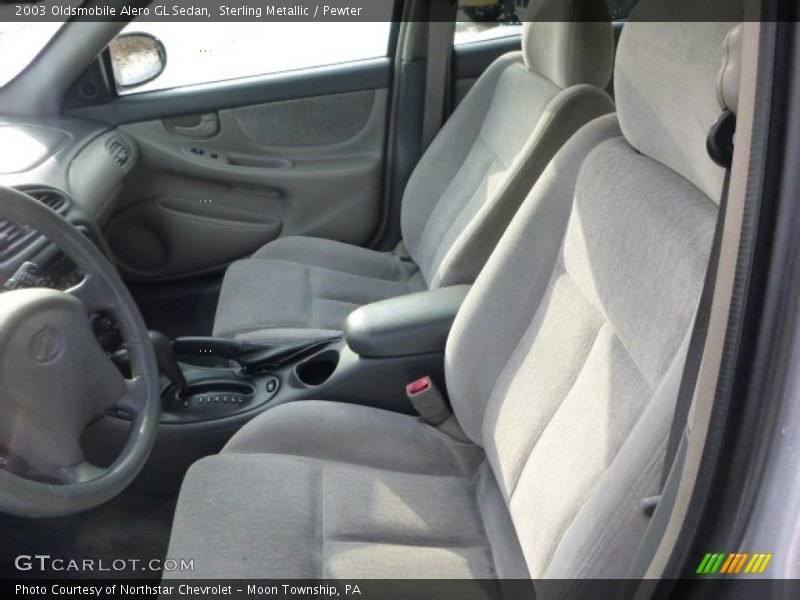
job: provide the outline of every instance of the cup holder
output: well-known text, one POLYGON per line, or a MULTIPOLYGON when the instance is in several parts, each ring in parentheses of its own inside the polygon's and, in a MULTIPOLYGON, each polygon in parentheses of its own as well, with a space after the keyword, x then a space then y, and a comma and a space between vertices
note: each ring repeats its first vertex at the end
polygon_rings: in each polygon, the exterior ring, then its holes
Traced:
POLYGON ((304 384, 308 386, 319 386, 328 380, 333 374, 338 366, 339 358, 339 351, 330 349, 313 356, 296 367, 295 372, 298 379, 304 384))

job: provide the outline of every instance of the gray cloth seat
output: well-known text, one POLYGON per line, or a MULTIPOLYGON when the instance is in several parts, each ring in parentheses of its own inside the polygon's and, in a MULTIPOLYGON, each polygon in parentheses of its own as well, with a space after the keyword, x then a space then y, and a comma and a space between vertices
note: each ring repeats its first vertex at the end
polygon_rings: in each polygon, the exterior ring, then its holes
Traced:
POLYGON ((276 343, 289 343, 339 334, 348 314, 359 306, 387 298, 425 290, 426 286, 416 266, 389 253, 382 253, 335 241, 313 238, 287 237, 266 245, 250 259, 236 262, 228 268, 215 324, 215 335, 276 343))
POLYGON ((198 461, 188 472, 180 495, 168 556, 195 558, 195 571, 168 577, 387 577, 624 578, 648 524, 640 499, 658 494, 667 442, 689 336, 708 260, 724 173, 705 153, 706 132, 722 110, 718 98, 720 65, 727 60, 730 23, 633 22, 622 33, 615 76, 618 114, 604 116, 583 127, 559 152, 536 183, 473 286, 456 319, 445 353, 447 390, 457 420, 470 442, 459 442, 413 418, 376 409, 321 401, 296 402, 270 409, 240 430, 220 454, 198 461))
POLYGON ((277 576, 288 578, 323 577, 327 578, 374 577, 390 572, 409 578, 438 564, 444 577, 495 577, 491 550, 485 535, 470 475, 482 457, 475 445, 457 442, 410 417, 360 406, 320 401, 307 401, 280 406, 259 418, 232 439, 223 454, 196 464, 181 493, 196 500, 181 508, 177 525, 181 541, 175 552, 197 547, 224 549, 214 563, 213 575, 230 577, 277 576), (213 526, 207 519, 235 514, 223 527, 213 526), (280 489, 277 498, 264 504, 264 492, 280 489), (245 480, 247 493, 235 494, 229 491, 241 488, 245 480), (451 528, 451 518, 458 518, 459 528, 451 528), (371 554, 382 556, 378 562, 367 559, 371 554))
POLYGON ((603 0, 549 0, 576 21, 587 10, 587 22, 526 22, 521 50, 499 58, 482 75, 445 124, 415 168, 406 187, 401 208, 401 229, 410 260, 404 261, 394 255, 306 237, 282 238, 265 246, 251 258, 233 263, 225 274, 213 330, 216 336, 271 341, 303 340, 341 329, 348 313, 363 304, 420 290, 473 282, 517 208, 555 152, 581 126, 596 117, 613 111, 613 102, 604 90, 611 76, 614 48, 613 32, 603 0))

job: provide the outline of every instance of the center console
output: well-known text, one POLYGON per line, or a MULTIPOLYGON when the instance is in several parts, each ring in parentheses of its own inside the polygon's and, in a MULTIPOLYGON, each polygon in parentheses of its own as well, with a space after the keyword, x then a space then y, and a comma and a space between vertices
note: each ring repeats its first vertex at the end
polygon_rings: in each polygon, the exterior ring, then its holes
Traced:
MULTIPOLYGON (((171 341, 156 333, 151 335, 162 378, 162 412, 157 439, 150 460, 135 484, 149 491, 172 492, 179 487, 184 472, 192 463, 206 455, 219 452, 231 436, 247 422, 270 408, 292 401, 312 399, 355 403, 408 414, 415 414, 405 390, 406 383, 428 376, 444 391, 444 347, 451 326, 469 286, 454 286, 391 299, 360 307, 349 316, 342 336, 293 345, 268 345, 209 337, 178 338, 171 341)), ((89 428, 84 446, 89 460, 103 466, 125 442, 131 421, 123 412, 108 416, 89 428)), ((124 365, 124 354, 115 358, 124 365)))
POLYGON ((292 345, 262 345, 218 338, 197 337, 177 338, 166 351, 154 343, 161 370, 168 378, 162 393, 163 407, 161 422, 165 424, 181 424, 198 423, 234 417, 265 409, 281 392, 282 383, 287 379, 286 370, 304 358, 314 355, 339 342, 341 336, 292 345), (176 366, 167 365, 170 361, 176 366))
POLYGON ((243 414, 266 404, 278 394, 280 383, 277 376, 266 376, 266 382, 253 378, 242 377, 234 374, 215 374, 209 377, 207 373, 198 372, 196 379, 186 388, 181 390, 171 386, 164 392, 161 423, 183 423, 200 422, 243 414))

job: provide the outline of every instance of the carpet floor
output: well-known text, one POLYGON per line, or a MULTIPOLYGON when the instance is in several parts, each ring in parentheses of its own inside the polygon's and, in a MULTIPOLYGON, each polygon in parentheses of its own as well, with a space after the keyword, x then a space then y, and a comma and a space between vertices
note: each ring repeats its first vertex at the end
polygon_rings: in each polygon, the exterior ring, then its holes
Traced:
POLYGON ((104 505, 77 515, 66 517, 39 519, 29 519, 0 514, 0 578, 56 576, 66 578, 160 578, 160 572, 147 570, 143 565, 154 559, 165 559, 177 497, 173 496, 159 496, 130 493, 124 493, 104 505), (48 555, 54 559, 100 559, 108 568, 114 560, 124 559, 128 566, 124 570, 108 572, 88 571, 74 572, 70 571, 42 573, 37 570, 21 572, 15 568, 15 558, 20 555, 48 555), (138 559, 143 564, 133 565, 130 559, 138 559))

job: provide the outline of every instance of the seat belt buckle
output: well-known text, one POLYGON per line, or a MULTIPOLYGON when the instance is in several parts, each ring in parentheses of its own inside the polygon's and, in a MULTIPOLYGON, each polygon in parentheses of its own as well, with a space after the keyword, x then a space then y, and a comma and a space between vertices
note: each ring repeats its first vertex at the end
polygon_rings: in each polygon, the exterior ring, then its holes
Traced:
POLYGON ((439 426, 453 415, 443 395, 428 375, 406 385, 406 393, 412 405, 422 420, 426 423, 435 427, 439 426))
POLYGON ((652 517, 661 499, 661 494, 656 496, 646 497, 641 500, 641 506, 644 513, 647 517, 652 517))

